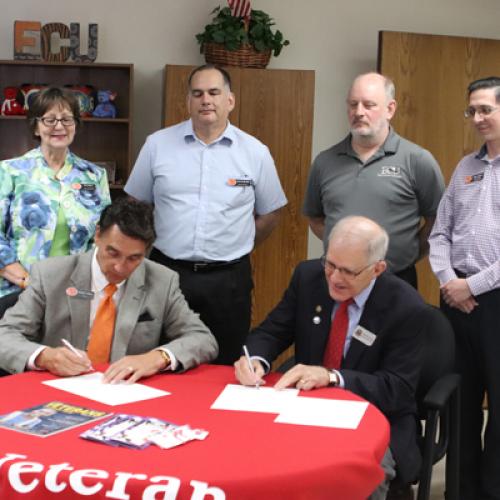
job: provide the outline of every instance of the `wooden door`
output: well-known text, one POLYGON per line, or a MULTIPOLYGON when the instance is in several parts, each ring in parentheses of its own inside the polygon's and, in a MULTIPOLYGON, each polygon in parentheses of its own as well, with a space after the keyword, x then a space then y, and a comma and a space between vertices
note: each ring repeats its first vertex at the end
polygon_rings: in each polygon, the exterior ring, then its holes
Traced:
MULTIPOLYGON (((264 70, 227 67, 232 79, 232 85, 236 98, 236 106, 230 117, 231 123, 257 138, 268 146, 274 159, 282 185, 288 199, 288 204, 283 211, 280 223, 270 237, 253 252, 252 257, 255 288, 253 302, 252 325, 260 323, 279 300, 288 284, 293 270, 297 263, 307 258, 307 247, 308 229, 306 219, 300 214, 311 158, 314 94, 314 72, 294 70, 264 70)), ((168 126, 187 118, 186 102, 187 78, 193 67, 166 65, 164 79, 164 125, 168 126)), ((289 352, 279 359, 289 356, 289 352)))
MULTIPOLYGON (((459 160, 465 155, 479 148, 481 143, 470 123, 464 118, 463 111, 467 105, 467 87, 470 82, 479 78, 500 74, 500 41, 496 40, 384 31, 379 34, 379 54, 378 63, 379 71, 395 81, 398 108, 392 123, 398 133, 432 152, 439 163, 447 184, 459 160)), ((439 303, 439 285, 429 266, 428 258, 418 263, 419 289, 426 300, 434 304, 439 303)))

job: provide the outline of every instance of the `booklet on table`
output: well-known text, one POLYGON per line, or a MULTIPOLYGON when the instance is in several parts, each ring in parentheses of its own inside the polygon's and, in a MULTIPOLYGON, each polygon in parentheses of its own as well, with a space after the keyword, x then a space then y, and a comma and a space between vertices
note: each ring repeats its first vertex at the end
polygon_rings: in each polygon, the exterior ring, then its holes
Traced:
POLYGON ((91 422, 109 415, 108 412, 96 410, 89 408, 68 404, 58 401, 53 401, 46 403, 28 408, 17 410, 4 415, 0 415, 0 427, 28 434, 44 437, 91 422))

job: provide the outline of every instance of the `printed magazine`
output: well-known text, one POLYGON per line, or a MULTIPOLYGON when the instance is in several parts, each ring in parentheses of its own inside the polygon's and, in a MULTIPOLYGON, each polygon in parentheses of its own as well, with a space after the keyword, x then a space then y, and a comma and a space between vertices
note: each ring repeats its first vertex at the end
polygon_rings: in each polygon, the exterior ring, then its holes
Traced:
POLYGON ((28 434, 44 437, 91 422, 109 415, 109 413, 92 409, 68 404, 58 401, 53 401, 44 404, 12 412, 4 415, 0 415, 0 427, 28 434))

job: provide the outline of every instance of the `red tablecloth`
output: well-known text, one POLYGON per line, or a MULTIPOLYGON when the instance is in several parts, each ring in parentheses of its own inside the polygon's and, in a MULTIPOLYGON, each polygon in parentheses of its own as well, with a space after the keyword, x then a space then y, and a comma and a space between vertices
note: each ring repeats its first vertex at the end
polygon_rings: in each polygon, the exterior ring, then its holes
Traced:
MULTIPOLYGON (((208 430, 210 434, 205 441, 195 441, 170 450, 162 450, 154 446, 141 450, 116 448, 80 439, 78 434, 95 424, 88 424, 45 438, 30 436, 0 428, 0 498, 4 500, 27 499, 69 499, 85 497, 75 492, 82 486, 96 491, 85 498, 117 499, 252 499, 331 499, 348 500, 365 499, 383 478, 380 462, 389 441, 389 426, 383 415, 373 405, 369 406, 357 430, 347 430, 273 423, 276 415, 250 412, 211 410, 210 406, 227 383, 235 383, 233 368, 204 365, 183 374, 162 374, 143 381, 151 386, 170 391, 172 395, 146 401, 112 407, 46 386, 40 382, 54 377, 46 373, 34 372, 0 378, 0 414, 55 400, 106 411, 158 417, 176 423, 208 430), (80 471, 95 468, 93 473, 80 471)), ((300 395, 360 400, 351 393, 338 389, 323 389, 300 395)), ((269 375, 268 381, 276 380, 276 375, 269 375)))

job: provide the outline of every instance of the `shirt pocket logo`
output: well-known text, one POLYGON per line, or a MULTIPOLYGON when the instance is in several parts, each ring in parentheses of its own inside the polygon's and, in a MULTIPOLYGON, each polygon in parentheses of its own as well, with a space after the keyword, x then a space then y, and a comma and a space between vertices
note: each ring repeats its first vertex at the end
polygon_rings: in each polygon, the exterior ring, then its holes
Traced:
POLYGON ((379 172, 376 176, 383 177, 401 177, 401 167, 397 166, 381 166, 379 172))

